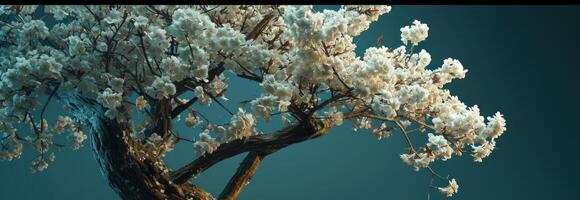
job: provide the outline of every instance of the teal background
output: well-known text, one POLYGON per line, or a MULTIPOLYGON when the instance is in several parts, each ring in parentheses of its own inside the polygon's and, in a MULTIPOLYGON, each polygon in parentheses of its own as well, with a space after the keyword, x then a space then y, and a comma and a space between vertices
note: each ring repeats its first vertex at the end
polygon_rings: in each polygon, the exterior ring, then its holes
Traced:
MULTIPOLYGON (((460 185, 459 193, 451 199, 485 200, 490 199, 577 199, 580 194, 580 176, 578 170, 580 139, 578 128, 580 98, 577 79, 580 65, 580 40, 579 35, 580 6, 395 6, 391 13, 384 15, 365 32, 356 38, 359 55, 366 48, 374 45, 378 36, 383 35, 384 45, 394 47, 400 44, 399 28, 417 19, 430 25, 429 38, 418 47, 429 51, 433 58, 432 67, 441 65, 443 59, 449 57, 458 58, 469 71, 465 79, 455 81, 448 88, 468 105, 478 104, 485 117, 501 110, 507 120, 507 132, 499 139, 496 150, 482 163, 473 163, 468 155, 433 165, 439 173, 456 178, 460 185)), ((402 136, 396 135, 378 142, 368 131, 353 133, 350 124, 345 124, 324 137, 292 146, 266 158, 251 182, 241 194, 240 200, 261 199, 294 200, 345 199, 447 199, 427 186, 430 176, 424 172, 417 173, 398 159, 405 146, 402 136)), ((101 175, 88 144, 79 151, 64 150, 57 153, 56 161, 46 172, 31 174, 30 168, 33 152, 27 150, 21 160, 0 162, 0 199, 14 200, 45 199, 73 199, 88 200, 119 199, 101 175)), ((217 196, 243 157, 239 156, 219 164, 193 181, 217 196)), ((190 144, 184 144, 168 155, 167 162, 172 167, 180 166, 195 158, 190 144)), ((233 80, 228 96, 251 96, 259 94, 247 81, 233 80)), ((217 110, 207 115, 219 118, 225 113, 217 110)), ((49 109, 57 113, 61 107, 54 102, 49 109)))

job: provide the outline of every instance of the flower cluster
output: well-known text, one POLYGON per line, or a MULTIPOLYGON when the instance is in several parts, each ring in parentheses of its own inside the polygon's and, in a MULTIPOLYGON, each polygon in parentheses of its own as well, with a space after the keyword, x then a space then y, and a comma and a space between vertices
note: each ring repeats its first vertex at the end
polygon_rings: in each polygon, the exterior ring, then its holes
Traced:
POLYGON ((168 76, 165 76, 161 77, 156 77, 156 78, 151 85, 152 86, 147 86, 145 89, 148 94, 158 99, 168 99, 168 98, 176 93, 176 87, 168 76))
POLYGON ((39 172, 41 172, 47 169, 49 165, 49 163, 54 162, 55 158, 54 152, 49 155, 49 157, 40 156, 36 158, 36 159, 32 161, 32 165, 31 169, 32 173, 39 172))
POLYGON ((83 146, 83 141, 87 139, 87 135, 85 135, 83 131, 79 129, 75 131, 70 135, 70 136, 73 141, 72 145, 72 149, 76 150, 83 146))
POLYGON ((406 44, 408 40, 409 42, 410 40, 413 45, 418 45, 418 43, 425 40, 428 36, 428 32, 429 28, 427 24, 423 24, 419 21, 415 19, 412 26, 407 26, 403 27, 400 29, 401 33, 401 40, 406 44))
POLYGON ((204 131, 200 133, 199 138, 199 140, 194 143, 194 147, 198 155, 203 155, 206 153, 211 153, 219 147, 220 143, 208 133, 210 133, 210 129, 205 129, 204 131))
POLYGON ((453 194, 457 193, 459 187, 455 179, 453 179, 449 181, 449 185, 445 187, 438 187, 438 190, 442 193, 449 197, 453 196, 453 194))
POLYGON ((199 121, 197 117, 194 113, 192 109, 191 111, 187 113, 187 117, 185 118, 185 122, 186 126, 191 127, 193 127, 199 123, 199 121))

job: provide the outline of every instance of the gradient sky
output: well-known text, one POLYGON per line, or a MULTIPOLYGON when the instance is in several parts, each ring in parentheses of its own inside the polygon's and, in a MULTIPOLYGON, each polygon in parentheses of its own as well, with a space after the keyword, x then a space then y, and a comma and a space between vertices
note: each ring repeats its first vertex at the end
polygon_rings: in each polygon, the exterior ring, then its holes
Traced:
MULTIPOLYGON (((440 173, 457 179, 460 185, 459 193, 451 199, 485 200, 492 199, 573 199, 580 196, 580 176, 578 170, 580 139, 578 128, 580 95, 577 81, 580 70, 580 26, 580 6, 395 6, 391 13, 384 15, 359 37, 355 38, 359 55, 368 47, 374 45, 378 36, 383 35, 384 45, 392 47, 400 45, 400 28, 417 19, 429 25, 429 37, 417 47, 429 50, 433 59, 431 67, 440 66, 444 58, 458 58, 469 71, 466 78, 454 81, 448 88, 469 106, 477 104, 486 117, 500 110, 507 120, 507 131, 498 141, 496 150, 482 163, 474 163, 469 156, 457 157, 445 162, 436 162, 433 167, 440 173)), ((353 133, 348 122, 332 131, 329 135, 289 147, 266 158, 250 183, 241 194, 240 200, 267 199, 285 200, 356 199, 447 199, 434 190, 427 187, 430 176, 424 172, 415 173, 412 168, 401 162, 398 155, 404 152, 405 143, 400 135, 394 135, 388 139, 378 141, 367 131, 353 133)), ((119 199, 102 176, 88 144, 79 151, 64 150, 57 153, 57 160, 46 172, 30 174, 30 164, 34 154, 28 149, 20 160, 0 163, 0 199, 75 199, 88 200, 119 199)), ((201 175, 193 182, 217 195, 233 174, 243 156, 239 156, 223 162, 201 175)), ((167 163, 174 168, 194 159, 192 146, 185 144, 168 154, 167 163)), ((260 93, 245 81, 233 80, 228 96, 252 96, 260 93)), ((58 104, 51 104, 49 110, 56 112, 60 109, 58 104)), ((219 118, 225 113, 217 111, 209 114, 219 118)))

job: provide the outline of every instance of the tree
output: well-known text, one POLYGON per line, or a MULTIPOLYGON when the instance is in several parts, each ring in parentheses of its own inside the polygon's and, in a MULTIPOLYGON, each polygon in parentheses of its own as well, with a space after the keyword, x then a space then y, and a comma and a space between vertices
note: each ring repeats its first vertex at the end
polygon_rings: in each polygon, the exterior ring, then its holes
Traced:
POLYGON ((399 133, 408 144, 408 149, 399 157, 416 170, 427 169, 434 177, 448 181, 448 186, 431 186, 449 197, 459 191, 456 180, 441 176, 430 167, 430 163, 462 155, 466 149, 476 162, 481 162, 495 148, 495 141, 505 130, 505 120, 499 112, 485 121, 476 105, 468 107, 443 87, 454 79, 463 79, 467 71, 457 59, 447 58, 439 68, 427 69, 431 61, 430 54, 424 50, 414 52, 419 43, 427 38, 429 27, 416 19, 412 25, 401 28, 401 46, 396 48, 384 47, 380 38, 376 47, 368 48, 362 58, 355 56, 353 38, 369 27, 370 23, 391 10, 390 6, 343 6, 338 10, 313 11, 312 6, 12 6, 1 6, 0 56, 0 159, 11 160, 21 157, 23 146, 30 146, 40 154, 32 163, 32 172, 45 170, 54 159, 54 148, 80 148, 89 136, 97 159, 111 186, 124 199, 213 199, 212 195, 189 181, 218 162, 243 153, 248 153, 218 199, 236 199, 264 158, 290 145, 323 136, 347 120, 352 120, 355 130, 368 129, 380 140, 399 133), (261 95, 249 100, 241 100, 237 112, 225 106, 229 78, 242 78, 262 88, 261 95), (191 143, 199 155, 196 159, 178 169, 169 169, 161 158, 176 145, 183 142, 191 143), (230 120, 225 122, 207 118, 198 108, 211 107, 231 114, 230 120), (50 101, 58 101, 66 108, 53 123, 47 120, 45 111, 50 101), (181 134, 173 127, 175 123, 184 123, 200 136, 194 138, 181 134), (276 124, 281 129, 270 133, 258 132, 257 122, 276 124), (427 138, 428 142, 420 147, 412 144, 411 135, 427 138), (53 143, 53 138, 66 136, 70 144, 53 143))

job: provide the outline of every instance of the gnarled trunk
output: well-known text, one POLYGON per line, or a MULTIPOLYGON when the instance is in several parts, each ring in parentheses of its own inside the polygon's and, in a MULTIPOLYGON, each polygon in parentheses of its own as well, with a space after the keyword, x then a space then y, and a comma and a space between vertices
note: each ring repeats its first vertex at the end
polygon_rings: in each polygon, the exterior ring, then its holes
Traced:
POLYGON ((250 152, 221 194, 219 199, 237 199, 243 187, 252 176, 263 158, 269 154, 290 145, 319 137, 326 134, 332 126, 327 122, 313 120, 308 123, 297 124, 289 126, 274 133, 257 135, 223 144, 211 154, 204 155, 181 168, 171 173, 156 153, 151 152, 137 140, 132 139, 130 135, 130 129, 126 123, 120 123, 105 116, 103 107, 98 104, 95 100, 72 95, 74 96, 56 96, 76 112, 73 113, 80 119, 84 119, 89 123, 92 130, 91 138, 93 151, 103 174, 107 179, 110 186, 125 200, 179 200, 183 199, 200 200, 213 200, 213 195, 187 181, 192 177, 220 161, 245 152, 250 152))
POLYGON ((96 116, 91 120, 92 130, 92 147, 96 158, 101 168, 103 175, 107 178, 110 185, 123 199, 133 200, 184 199, 207 200, 214 199, 211 195, 200 188, 189 183, 178 185, 170 181, 168 170, 161 160, 153 156, 149 156, 139 148, 139 144, 130 139, 129 132, 127 128, 113 120, 108 119, 104 116, 96 116))

